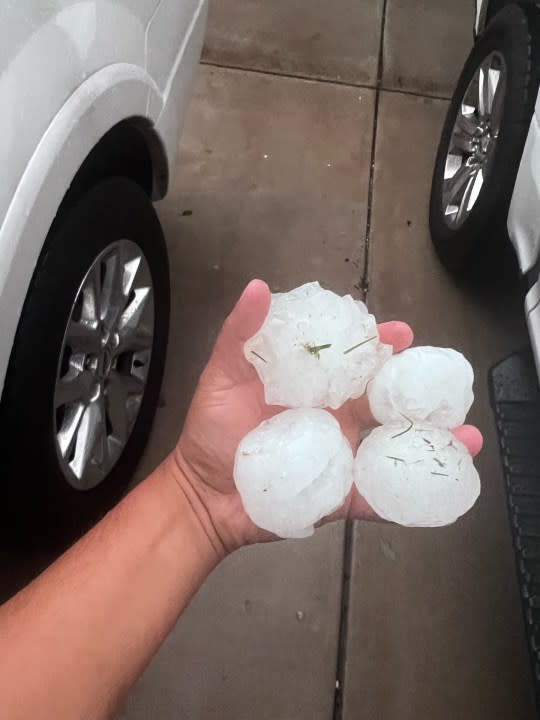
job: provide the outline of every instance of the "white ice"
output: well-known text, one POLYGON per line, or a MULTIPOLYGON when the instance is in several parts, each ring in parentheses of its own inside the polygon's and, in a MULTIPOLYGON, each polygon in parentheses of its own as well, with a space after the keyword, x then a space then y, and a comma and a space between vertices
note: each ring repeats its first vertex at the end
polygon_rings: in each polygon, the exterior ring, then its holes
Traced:
POLYGON ((329 407, 337 410, 347 399, 360 397, 365 391, 367 384, 391 355, 391 347, 380 342, 375 319, 362 302, 356 301, 349 295, 341 296, 320 287, 319 282, 311 282, 286 293, 273 294, 270 311, 261 329, 244 344, 245 356, 255 367, 264 386, 266 403, 291 407, 329 407))
POLYGON ((473 401, 472 387, 474 375, 470 364, 462 354, 452 349, 433 347, 414 347, 395 355, 387 362, 369 385, 367 391, 372 414, 382 424, 401 422, 406 418, 416 422, 428 422, 438 427, 453 428, 463 423, 473 401))
POLYGON ((449 430, 430 427, 425 424, 412 426, 402 423, 397 425, 387 425, 376 428, 361 444, 354 463, 355 483, 359 491, 378 515, 387 520, 408 526, 434 527, 452 523, 472 507, 480 493, 480 481, 471 457, 466 448, 449 430))
POLYGON ((236 452, 234 478, 246 512, 256 525, 284 538, 306 537, 312 534, 314 524, 341 506, 351 488, 353 459, 352 451, 335 418, 328 412, 318 409, 294 409, 285 411, 264 422, 243 438, 236 452))

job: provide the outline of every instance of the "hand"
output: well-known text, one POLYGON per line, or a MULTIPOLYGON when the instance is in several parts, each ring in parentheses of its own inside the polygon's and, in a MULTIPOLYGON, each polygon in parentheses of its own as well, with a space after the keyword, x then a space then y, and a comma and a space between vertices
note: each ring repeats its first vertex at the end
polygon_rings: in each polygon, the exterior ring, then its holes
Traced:
MULTIPOLYGON (((235 451, 241 439, 262 421, 282 411, 281 407, 266 405, 262 385, 253 366, 244 359, 243 345, 261 326, 268 312, 271 296, 269 288, 263 281, 253 280, 246 288, 224 325, 214 348, 211 358, 202 375, 190 408, 180 440, 170 459, 179 470, 178 483, 188 483, 188 491, 202 506, 198 513, 203 523, 209 523, 206 532, 213 535, 226 553, 243 545, 275 539, 272 534, 257 527, 246 514, 233 480, 233 471, 235 451)), ((354 452, 358 449, 362 432, 375 425, 365 397, 350 402, 334 412, 354 452)), ((412 344, 413 334, 407 323, 389 322, 378 326, 382 341, 393 346, 396 353, 412 344)), ((341 509, 322 522, 345 517, 376 519, 376 515, 354 487, 341 509)), ((472 454, 476 454, 482 446, 482 435, 473 426, 463 426, 454 432, 467 446, 472 454)))

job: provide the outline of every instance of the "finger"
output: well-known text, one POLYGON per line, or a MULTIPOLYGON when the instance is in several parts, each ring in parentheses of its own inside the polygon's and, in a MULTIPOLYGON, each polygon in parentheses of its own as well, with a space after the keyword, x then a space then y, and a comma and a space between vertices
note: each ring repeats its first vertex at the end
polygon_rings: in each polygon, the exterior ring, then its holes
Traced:
POLYGON ((470 454, 474 457, 480 452, 483 446, 483 436, 479 429, 472 425, 463 425, 456 428, 451 432, 466 446, 470 454))
MULTIPOLYGON (((414 338, 414 334, 411 328, 407 323, 400 321, 389 321, 378 325, 379 337, 382 343, 392 345, 394 354, 400 352, 408 348, 412 343, 414 338)), ((377 424, 371 413, 368 400, 366 394, 361 397, 347 402, 341 414, 351 412, 356 422, 364 426, 372 426, 377 424)))
POLYGON ((263 323, 268 313, 271 300, 271 293, 269 287, 264 281, 255 279, 248 284, 232 311, 226 320, 216 342, 211 361, 211 366, 219 369, 231 379, 239 382, 249 378, 254 372, 253 368, 244 358, 243 349, 244 343, 258 331, 263 323))
POLYGON ((271 299, 271 293, 267 284, 263 280, 254 279, 247 285, 232 311, 226 320, 221 334, 228 342, 242 345, 260 329, 268 313, 271 299))
POLYGON ((412 329, 407 323, 400 321, 389 321, 378 325, 379 335, 381 342, 392 345, 395 353, 400 352, 411 346, 414 336, 412 329))

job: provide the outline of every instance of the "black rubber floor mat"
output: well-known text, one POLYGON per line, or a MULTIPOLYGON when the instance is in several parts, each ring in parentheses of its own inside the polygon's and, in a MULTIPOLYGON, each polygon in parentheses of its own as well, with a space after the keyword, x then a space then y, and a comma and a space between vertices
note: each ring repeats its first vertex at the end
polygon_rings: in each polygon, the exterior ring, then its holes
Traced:
POLYGON ((490 388, 492 405, 494 409, 504 471, 522 601, 536 693, 537 706, 540 710, 540 388, 531 351, 525 351, 511 356, 494 367, 490 373, 490 388))

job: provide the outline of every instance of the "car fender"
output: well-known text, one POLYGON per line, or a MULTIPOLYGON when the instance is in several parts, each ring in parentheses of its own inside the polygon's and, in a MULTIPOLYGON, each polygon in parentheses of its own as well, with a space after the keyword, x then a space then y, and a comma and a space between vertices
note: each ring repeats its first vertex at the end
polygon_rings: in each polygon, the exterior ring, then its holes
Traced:
POLYGON ((0 230, 0 305, 2 312, 0 316, 0 389, 2 388, 20 315, 32 276, 47 234, 70 183, 88 154, 106 132, 119 122, 132 117, 141 117, 155 124, 163 104, 159 90, 150 76, 139 66, 126 63, 118 63, 103 68, 92 75, 75 90, 54 117, 32 155, 13 195, 0 230))
POLYGON ((523 274, 529 273, 538 261, 540 254, 540 231, 538 227, 538 204, 540 200, 540 126, 536 110, 532 118, 516 178, 507 221, 508 232, 517 254, 520 269, 523 274))

